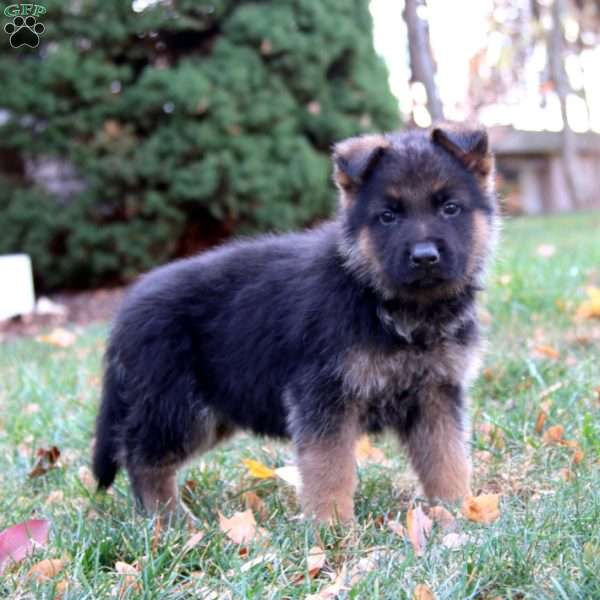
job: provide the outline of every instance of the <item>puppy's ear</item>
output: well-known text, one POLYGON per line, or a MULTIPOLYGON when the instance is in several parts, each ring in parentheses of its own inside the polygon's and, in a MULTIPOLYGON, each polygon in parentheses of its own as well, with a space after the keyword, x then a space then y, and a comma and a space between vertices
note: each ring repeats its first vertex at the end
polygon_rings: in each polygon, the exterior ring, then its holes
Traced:
POLYGON ((493 173, 493 157, 489 149, 488 133, 482 128, 475 129, 465 128, 449 125, 436 127, 432 130, 431 137, 433 143, 443 148, 457 158, 481 180, 485 180, 493 173))
POLYGON ((341 199, 344 206, 348 205, 353 199, 360 185, 368 176, 375 166, 389 144, 387 139, 383 135, 373 134, 350 138, 338 143, 334 146, 332 158, 334 165, 334 180, 341 193, 341 199))

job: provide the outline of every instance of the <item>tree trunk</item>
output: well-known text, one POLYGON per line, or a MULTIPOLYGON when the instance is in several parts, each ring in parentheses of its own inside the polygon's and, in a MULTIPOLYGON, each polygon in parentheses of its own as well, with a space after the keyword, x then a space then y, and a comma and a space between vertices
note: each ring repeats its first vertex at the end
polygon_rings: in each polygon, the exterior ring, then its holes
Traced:
POLYGON ((564 52, 565 48, 562 26, 562 19, 564 12, 564 0, 553 0, 552 9, 552 26, 548 34, 547 44, 548 48, 550 76, 559 99, 563 123, 561 153, 562 164, 567 188, 571 202, 571 207, 575 209, 582 206, 583 200, 580 193, 577 158, 577 144, 576 135, 570 127, 568 122, 566 104, 568 95, 570 91, 570 86, 564 66, 564 52))
POLYGON ((405 5, 403 16, 408 32, 409 51, 411 74, 411 82, 420 82, 424 85, 427 96, 427 107, 433 122, 444 119, 442 102, 439 97, 435 81, 435 68, 431 50, 428 25, 426 20, 419 17, 417 12, 418 6, 423 3, 419 0, 405 0, 405 5))

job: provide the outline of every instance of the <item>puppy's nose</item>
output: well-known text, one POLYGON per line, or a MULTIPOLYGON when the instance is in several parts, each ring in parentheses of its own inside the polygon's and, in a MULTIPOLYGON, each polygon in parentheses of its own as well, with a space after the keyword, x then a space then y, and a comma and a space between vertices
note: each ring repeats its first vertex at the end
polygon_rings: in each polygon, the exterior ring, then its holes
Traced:
POLYGON ((432 266, 438 263, 440 259, 440 255, 436 245, 431 242, 419 242, 412 247, 410 254, 410 262, 413 267, 427 267, 432 266))

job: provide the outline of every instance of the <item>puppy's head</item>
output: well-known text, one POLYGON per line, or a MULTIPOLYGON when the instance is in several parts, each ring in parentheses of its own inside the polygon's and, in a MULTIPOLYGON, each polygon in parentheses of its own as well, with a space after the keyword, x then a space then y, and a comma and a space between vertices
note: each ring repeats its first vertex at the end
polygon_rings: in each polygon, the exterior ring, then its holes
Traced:
POLYGON ((488 147, 487 135, 484 130, 437 127, 428 132, 410 132, 402 134, 371 135, 348 139, 336 145, 333 154, 335 182, 340 192, 340 212, 344 233, 342 247, 348 267, 387 297, 408 297, 425 301, 454 296, 469 285, 477 285, 495 237, 496 204, 492 188, 493 160, 488 147))

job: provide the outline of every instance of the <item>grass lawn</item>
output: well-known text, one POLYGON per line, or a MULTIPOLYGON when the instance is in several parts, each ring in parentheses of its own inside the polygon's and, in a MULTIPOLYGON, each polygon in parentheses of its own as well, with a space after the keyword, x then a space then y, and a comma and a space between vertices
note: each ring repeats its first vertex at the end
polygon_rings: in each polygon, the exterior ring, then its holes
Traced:
POLYGON ((499 519, 485 526, 461 518, 459 506, 448 507, 457 517, 460 546, 450 549, 444 540, 447 533, 435 524, 422 557, 416 555, 410 542, 387 526, 388 519, 404 523, 412 502, 422 502, 403 455, 391 438, 372 439, 389 460, 361 466, 357 503, 358 525, 350 534, 337 529, 316 531, 296 518, 299 512, 293 488, 276 479, 254 479, 241 461, 250 457, 274 468, 292 461, 290 447, 242 436, 204 456, 183 474, 193 487, 187 498, 201 522, 204 538, 188 552, 183 549, 192 532, 182 526, 157 535, 154 522, 135 514, 126 478, 121 474, 111 495, 95 496, 85 485, 92 430, 99 393, 102 351, 108 327, 94 326, 78 332, 75 344, 63 350, 28 338, 0 345, 0 530, 35 516, 52 522, 48 546, 0 576, 0 598, 54 598, 59 580, 70 582, 62 598, 290 598, 304 598, 331 585, 331 574, 346 570, 346 584, 338 597, 357 599, 412 598, 416 585, 425 583, 439 598, 517 598, 600 599, 600 320, 574 321, 574 315, 589 285, 600 287, 600 214, 508 221, 485 299, 489 318, 489 345, 483 372, 472 390, 474 491, 502 494, 499 519), (259 523, 268 533, 242 550, 220 531, 218 511, 227 516, 244 509, 248 490, 263 500, 266 513, 259 523), (565 439, 575 440, 585 456, 575 465, 575 447, 545 443, 534 426, 542 405, 548 414, 542 430, 562 424, 565 439), (38 449, 54 445, 62 451, 60 466, 39 477, 28 479, 38 449), (30 567, 43 558, 65 558, 65 569, 54 579, 39 583, 26 576, 30 567), (327 563, 314 579, 306 577, 308 550, 319 542, 325 547, 327 563), (141 574, 134 584, 115 571, 117 561, 136 565, 141 574))

